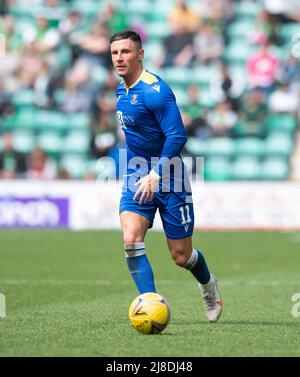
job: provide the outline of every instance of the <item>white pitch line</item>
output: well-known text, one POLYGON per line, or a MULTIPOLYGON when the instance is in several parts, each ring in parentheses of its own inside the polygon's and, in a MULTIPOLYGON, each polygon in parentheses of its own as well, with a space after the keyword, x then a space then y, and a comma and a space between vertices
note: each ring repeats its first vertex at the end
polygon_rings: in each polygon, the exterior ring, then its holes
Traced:
POLYGON ((19 279, 21 280, 15 279, 2 279, 4 280, 0 280, 0 285, 2 284, 13 285, 111 285, 112 282, 109 280, 70 280, 48 279, 31 280, 19 279))
MULTIPOLYGON (((130 279, 118 281, 116 280, 72 280, 50 279, 40 279, 36 280, 22 279, 2 279, 0 282, 0 286, 3 285, 85 285, 90 286, 95 285, 104 286, 121 284, 123 285, 132 284, 132 281, 130 279)), ((283 285, 285 286, 296 285, 300 285, 300 281, 270 281, 248 280, 241 280, 237 281, 233 280, 218 280, 220 286, 231 286, 235 285, 244 286, 273 286, 275 287, 283 285)), ((169 285, 184 284, 191 285, 195 282, 190 281, 174 280, 157 280, 156 283, 160 285, 169 285)))

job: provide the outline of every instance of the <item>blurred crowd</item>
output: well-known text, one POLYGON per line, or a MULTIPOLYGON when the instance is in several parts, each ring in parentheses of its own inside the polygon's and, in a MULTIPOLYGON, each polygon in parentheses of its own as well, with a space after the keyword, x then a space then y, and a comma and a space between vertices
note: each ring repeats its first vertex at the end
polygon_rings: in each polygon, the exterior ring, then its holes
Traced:
MULTIPOLYGON (((95 159, 104 156, 116 157, 118 149, 124 142, 115 117, 115 90, 119 80, 113 72, 110 56, 109 39, 113 33, 129 28, 140 32, 146 47, 151 38, 146 25, 134 18, 127 17, 124 8, 118 6, 119 2, 94 0, 94 8, 90 9, 92 1, 30 0, 0 0, 0 32, 6 38, 5 57, 0 57, 0 132, 1 136, 0 163, 0 177, 4 179, 16 178, 69 179, 71 174, 56 159, 36 144, 32 150, 22 153, 15 148, 13 134, 9 127, 5 127, 18 111, 16 96, 23 92, 30 93, 32 100, 30 105, 36 108, 54 110, 64 114, 88 113, 90 118, 90 142, 88 156, 95 159)), ((246 41, 254 50, 246 60, 244 68, 246 73, 242 87, 232 75, 228 62, 224 56, 229 41, 228 28, 236 19, 235 9, 237 1, 229 0, 199 0, 199 6, 190 7, 187 0, 174 0, 166 18, 166 29, 170 31, 160 40, 161 48, 160 53, 153 53, 150 70, 161 72, 168 67, 182 67, 191 68, 207 66, 215 67, 221 76, 218 99, 214 106, 207 106, 201 102, 201 87, 193 83, 186 87, 188 102, 180 108, 188 135, 204 139, 223 136, 236 137, 243 126, 244 135, 264 136, 264 123, 269 112, 299 115, 300 77, 299 59, 291 51, 281 58, 273 49, 283 49, 284 42, 279 31, 283 24, 300 22, 300 1, 260 0, 261 8, 256 16, 256 25, 246 41)), ((84 179, 95 179, 94 173, 87 171, 84 179)), ((242 0, 238 3, 257 3, 257 1, 242 0)))

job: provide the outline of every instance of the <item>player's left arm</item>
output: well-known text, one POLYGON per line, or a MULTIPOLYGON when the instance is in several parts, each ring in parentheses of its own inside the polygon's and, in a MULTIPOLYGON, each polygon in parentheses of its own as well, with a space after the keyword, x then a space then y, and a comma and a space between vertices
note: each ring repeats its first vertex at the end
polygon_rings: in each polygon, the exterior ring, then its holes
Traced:
POLYGON ((165 137, 165 140, 160 160, 153 169, 159 175, 159 165, 164 166, 168 164, 168 159, 171 159, 176 156, 180 156, 182 150, 187 140, 187 135, 175 97, 172 91, 165 84, 162 88, 161 93, 153 93, 157 96, 152 95, 152 101, 153 111, 165 137))
POLYGON ((171 90, 163 83, 159 92, 151 88, 149 90, 146 94, 145 102, 147 107, 152 110, 160 126, 165 137, 165 141, 163 147, 160 159, 148 175, 139 180, 136 184, 139 188, 134 197, 134 201, 141 192, 140 204, 145 203, 149 200, 152 200, 161 178, 160 173, 160 166, 163 173, 164 169, 169 164, 171 159, 176 156, 180 156, 181 151, 187 140, 187 136, 177 104, 175 97, 171 90))

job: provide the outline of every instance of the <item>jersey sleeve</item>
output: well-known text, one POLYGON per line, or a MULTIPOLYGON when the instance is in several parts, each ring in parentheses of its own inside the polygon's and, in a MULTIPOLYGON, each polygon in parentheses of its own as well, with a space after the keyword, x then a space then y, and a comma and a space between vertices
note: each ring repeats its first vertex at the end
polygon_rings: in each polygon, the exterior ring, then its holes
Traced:
POLYGON ((174 95, 170 88, 164 83, 160 83, 160 87, 156 85, 156 90, 151 87, 149 89, 145 95, 145 104, 154 114, 158 122, 165 137, 165 140, 160 158, 158 162, 153 169, 157 174, 161 175, 160 170, 160 165, 162 169, 167 165, 169 160, 176 156, 179 156, 187 140, 186 132, 182 120, 180 112, 176 103, 176 100, 174 95))

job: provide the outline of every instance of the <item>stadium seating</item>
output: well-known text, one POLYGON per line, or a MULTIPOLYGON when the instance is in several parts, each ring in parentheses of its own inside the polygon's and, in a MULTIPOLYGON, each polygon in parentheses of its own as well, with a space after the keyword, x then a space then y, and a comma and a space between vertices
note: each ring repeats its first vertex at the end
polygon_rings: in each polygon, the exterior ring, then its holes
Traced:
POLYGON ((57 132, 51 131, 47 131, 42 133, 37 137, 37 145, 43 149, 47 154, 54 156, 59 156, 63 149, 63 140, 57 132))
POLYGON ((74 0, 76 1, 72 1, 72 5, 71 6, 72 10, 75 10, 87 17, 89 18, 93 18, 101 11, 103 3, 94 1, 92 0, 74 0))
MULTIPOLYGON (((211 138, 206 140, 193 136, 188 137, 184 152, 190 156, 205 156, 204 178, 212 181, 261 179, 270 180, 283 180, 289 178, 290 162, 295 146, 295 137, 298 130, 298 120, 295 114, 270 113, 264 121, 248 121, 240 116, 230 136, 211 138)), ((95 160, 90 151, 92 128, 91 114, 84 111, 65 113, 61 111, 68 95, 67 90, 60 86, 53 89, 52 100, 56 107, 44 106, 45 98, 32 88, 22 88, 12 93, 11 101, 14 111, 1 118, 1 131, 12 132, 14 145, 17 151, 28 153, 36 146, 40 146, 49 154, 54 157, 60 167, 66 169, 73 178, 82 178, 86 169, 104 177, 113 173, 109 164, 99 166, 98 174, 95 168, 95 160)), ((169 35, 171 30, 168 18, 175 4, 174 0, 114 0, 113 2, 129 24, 144 31, 145 67, 158 73, 173 89, 178 104, 181 109, 188 107, 189 101, 188 86, 193 83, 199 86, 198 102, 208 112, 223 98, 220 92, 222 81, 220 64, 195 65, 191 67, 171 66, 158 68, 154 65, 163 52, 163 39, 169 35)), ((263 1, 234 1, 234 16, 231 22, 226 23, 222 30, 226 44, 221 57, 226 64, 233 83, 231 94, 236 99, 248 89, 247 84, 246 61, 257 48, 252 38, 257 26, 257 16, 263 8, 263 1)), ((88 31, 98 15, 100 17, 107 2, 94 0, 73 0, 61 3, 65 10, 76 10, 83 15, 83 30, 88 31)), ((25 2, 11 2, 8 13, 16 17, 15 32, 18 37, 29 27, 35 27, 36 17, 42 6, 35 9, 25 2)), ((272 52, 280 59, 287 58, 292 48, 292 36, 299 31, 299 24, 292 22, 280 23, 277 29, 281 45, 272 45, 272 52)), ((74 48, 64 36, 56 51, 56 65, 50 64, 54 75, 59 75, 70 68, 74 61, 74 48)), ((91 79, 100 91, 106 83, 109 73, 107 68, 98 64, 92 66, 91 79)), ((199 12, 199 0, 189 0, 187 5, 199 12)))
POLYGON ((232 163, 231 170, 231 178, 234 180, 256 180, 260 178, 260 165, 257 158, 255 157, 239 157, 232 163))
POLYGON ((205 159, 204 168, 204 176, 205 180, 214 181, 226 181, 231 179, 231 165, 229 161, 229 160, 223 158, 217 157, 212 157, 206 160, 205 159))
POLYGON ((206 156, 207 154, 207 145, 206 141, 200 139, 196 137, 189 137, 185 145, 185 148, 189 155, 194 156, 206 156))
POLYGON ((257 15, 261 8, 259 3, 258 2, 246 1, 237 1, 235 7, 235 13, 237 17, 239 20, 253 18, 257 15))
POLYGON ((87 170, 87 160, 85 156, 82 156, 74 154, 68 154, 70 153, 63 155, 60 161, 60 167, 61 169, 65 169, 70 175, 72 177, 76 179, 82 179, 87 170))
POLYGON ((228 137, 220 137, 218 138, 213 138, 208 140, 207 143, 207 155, 209 156, 224 157, 229 158, 235 155, 235 144, 234 140, 228 137))
POLYGON ((291 137, 285 133, 279 132, 273 132, 268 135, 268 136, 266 140, 266 152, 267 156, 283 156, 287 158, 288 159, 293 149, 293 141, 291 137))
POLYGON ((65 153, 76 154, 80 154, 87 155, 89 148, 89 133, 83 130, 77 130, 75 131, 70 131, 67 135, 64 140, 64 146, 63 148, 65 153))
POLYGON ((234 63, 245 64, 247 60, 251 55, 254 51, 254 46, 250 45, 244 41, 234 41, 227 46, 224 53, 224 58, 229 64, 234 63))
POLYGON ((33 90, 27 89, 23 89, 25 90, 18 90, 20 91, 14 93, 12 97, 12 103, 16 108, 20 108, 28 106, 34 106, 35 98, 35 93, 33 90))
POLYGON ((258 157, 262 157, 264 155, 265 151, 265 145, 264 141, 258 138, 252 137, 244 137, 246 138, 237 139, 236 142, 236 154, 241 157, 244 156, 258 157))
POLYGON ((279 157, 269 157, 261 164, 261 168, 260 179, 265 180, 284 180, 288 178, 289 170, 289 166, 285 159, 283 159, 279 157))
POLYGON ((266 124, 269 133, 270 132, 276 130, 292 133, 296 130, 297 126, 296 118, 293 116, 289 114, 273 114, 268 117, 266 124))
POLYGON ((52 129, 63 131, 68 127, 68 119, 65 115, 58 111, 50 110, 40 110, 36 112, 35 120, 36 124, 39 130, 54 130, 52 129))
POLYGON ((36 143, 35 142, 35 138, 31 130, 15 130, 13 133, 13 145, 16 150, 22 153, 29 153, 34 147, 36 143))

